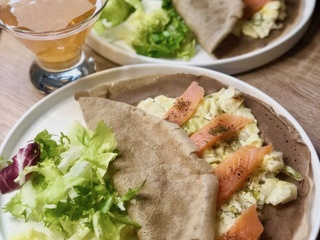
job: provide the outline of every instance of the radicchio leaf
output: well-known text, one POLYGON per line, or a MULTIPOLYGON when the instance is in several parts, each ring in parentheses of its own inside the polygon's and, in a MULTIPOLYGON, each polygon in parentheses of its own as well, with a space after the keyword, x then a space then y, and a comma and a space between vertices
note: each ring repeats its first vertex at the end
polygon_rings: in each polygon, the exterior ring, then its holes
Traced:
POLYGON ((28 144, 24 147, 19 149, 17 154, 12 158, 13 163, 4 168, 0 172, 0 190, 2 194, 4 194, 19 188, 27 181, 30 176, 28 173, 23 179, 19 179, 19 182, 16 182, 15 180, 23 170, 25 167, 35 165, 37 164, 40 158, 40 148, 39 143, 33 142, 28 144))

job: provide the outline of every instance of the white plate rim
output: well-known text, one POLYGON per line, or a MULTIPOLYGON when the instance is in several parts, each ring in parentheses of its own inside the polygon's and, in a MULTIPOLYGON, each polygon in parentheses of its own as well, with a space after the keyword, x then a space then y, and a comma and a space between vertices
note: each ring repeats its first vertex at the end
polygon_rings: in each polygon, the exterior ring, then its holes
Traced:
MULTIPOLYGON (((312 168, 310 174, 313 178, 314 183, 312 191, 314 198, 309 200, 316 210, 320 210, 320 179, 313 176, 320 176, 320 165, 319 158, 312 143, 307 134, 301 126, 288 111, 272 98, 258 89, 238 79, 216 71, 192 66, 186 66, 171 64, 172 65, 162 64, 141 64, 136 65, 119 67, 99 72, 69 84, 62 88, 47 96, 34 105, 20 118, 9 132, 0 148, 0 155, 7 158, 12 157, 12 155, 21 146, 17 146, 18 141, 25 132, 25 128, 31 126, 38 116, 55 107, 64 101, 72 101, 74 92, 94 87, 105 82, 114 81, 137 77, 142 75, 162 73, 168 74, 181 72, 199 75, 206 75, 215 78, 225 84, 230 85, 245 93, 262 100, 273 108, 275 112, 287 118, 294 126, 300 135, 302 140, 308 147, 310 151, 312 168), (311 201, 317 199, 319 201, 311 201)), ((318 231, 320 227, 320 216, 317 211, 310 211, 310 223, 315 227, 310 234, 310 239, 316 239, 318 231)), ((3 214, 0 214, 0 240, 3 233, 3 226, 2 224, 3 214)), ((0 195, 0 204, 3 197, 0 195)), ((76 119, 82 121, 84 119, 76 119)))
MULTIPOLYGON (((316 4, 316 0, 302 0, 303 8, 301 20, 297 23, 296 27, 292 28, 288 33, 272 42, 264 47, 245 54, 225 59, 209 60, 203 63, 199 63, 195 61, 186 62, 179 60, 173 60, 160 58, 158 59, 144 56, 131 52, 125 50, 111 43, 107 42, 107 40, 99 36, 92 29, 86 41, 89 46, 104 57, 120 65, 127 65, 143 63, 175 63, 185 65, 196 66, 213 69, 219 71, 229 74, 236 74, 254 69, 270 62, 279 57, 293 47, 302 37, 307 30, 311 20, 316 4)), ((203 51, 202 49, 202 53, 208 55, 203 51)))

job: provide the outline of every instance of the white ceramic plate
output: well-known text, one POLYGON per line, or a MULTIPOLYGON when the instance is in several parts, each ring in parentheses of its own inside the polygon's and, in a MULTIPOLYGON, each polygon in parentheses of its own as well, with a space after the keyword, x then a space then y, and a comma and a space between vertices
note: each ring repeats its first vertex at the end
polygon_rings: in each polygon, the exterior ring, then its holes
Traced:
POLYGON ((188 63, 181 60, 158 59, 144 56, 125 50, 109 42, 104 38, 98 35, 93 31, 91 31, 87 39, 88 45, 104 57, 120 65, 127 65, 143 63, 160 63, 190 65, 208 68, 229 74, 235 74, 253 69, 268 63, 282 55, 295 45, 301 38, 306 31, 309 25, 311 17, 315 7, 316 0, 303 0, 303 7, 301 19, 293 28, 281 37, 264 47, 242 55, 224 59, 216 59, 211 55, 207 53, 199 47, 199 51, 188 63))
MULTIPOLYGON (((67 85, 44 98, 25 113, 8 134, 0 148, 0 155, 8 159, 12 157, 17 151, 21 147, 25 146, 26 142, 33 139, 37 133, 45 129, 52 133, 59 134, 61 131, 66 132, 74 120, 78 120, 84 123, 80 108, 73 97, 74 92, 91 88, 108 81, 116 81, 150 74, 165 73, 169 74, 176 73, 189 73, 197 75, 206 75, 212 77, 245 93, 253 96, 263 101, 274 108, 275 112, 287 118, 297 130, 301 136, 302 141, 309 147, 311 154, 311 161, 312 167, 311 172, 311 176, 320 176, 320 167, 319 159, 313 146, 310 140, 305 132, 296 120, 280 105, 274 100, 262 92, 244 82, 224 74, 207 69, 197 67, 185 66, 173 66, 161 64, 140 64, 142 65, 125 66, 97 73, 67 85)), ((313 178, 314 184, 311 194, 310 205, 307 214, 311 230, 309 240, 315 240, 320 224, 320 182, 319 177, 313 178)), ((4 214, 0 210, 0 239, 7 240, 8 236, 17 230, 19 223, 8 214, 4 214)), ((14 192, 0 196, 0 207, 2 208, 9 200, 13 196, 14 192)))

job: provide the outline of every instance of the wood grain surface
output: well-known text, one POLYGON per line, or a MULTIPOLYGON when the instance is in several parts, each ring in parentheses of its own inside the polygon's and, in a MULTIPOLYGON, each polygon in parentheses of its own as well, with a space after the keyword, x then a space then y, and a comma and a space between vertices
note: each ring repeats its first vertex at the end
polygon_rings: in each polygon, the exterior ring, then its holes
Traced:
MULTIPOLYGON (((272 97, 287 109, 303 127, 309 136, 315 147, 319 155, 320 151, 320 48, 320 4, 318 0, 315 12, 310 27, 302 39, 288 52, 276 60, 264 66, 245 73, 234 75, 238 78, 260 89, 272 97)), ((34 58, 33 54, 16 40, 5 32, 0 30, 0 143, 1 144, 5 137, 16 122, 28 109, 45 96, 34 89, 29 79, 29 68, 34 58)), ((118 65, 102 57, 97 53, 93 52, 88 46, 84 46, 84 50, 90 55, 94 57, 96 62, 98 71, 111 68, 117 67, 118 65)))

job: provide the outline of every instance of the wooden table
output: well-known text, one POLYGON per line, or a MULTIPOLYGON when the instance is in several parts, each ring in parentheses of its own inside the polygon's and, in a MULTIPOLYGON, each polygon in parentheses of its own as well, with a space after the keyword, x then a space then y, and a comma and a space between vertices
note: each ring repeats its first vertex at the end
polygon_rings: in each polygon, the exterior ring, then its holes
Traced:
MULTIPOLYGON (((320 3, 318 2, 316 10, 309 29, 300 42, 284 55, 276 60, 260 68, 244 73, 236 75, 236 77, 260 89, 272 97, 287 109, 303 127, 311 139, 319 155, 320 152, 320 43, 320 3)), ((45 96, 34 89, 29 79, 29 68, 34 57, 27 49, 6 33, 2 31, 0 34, 0 143, 2 143, 5 137, 18 119, 34 104, 45 96)), ((84 46, 86 52, 94 57, 96 61, 98 71, 119 66, 100 56, 91 50, 88 46, 84 46)))

